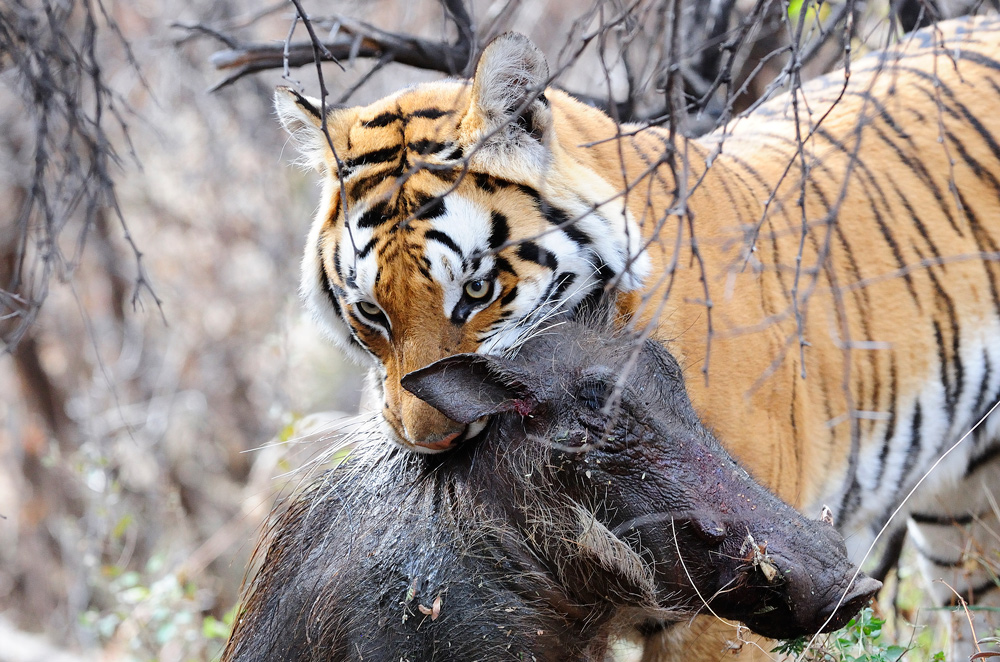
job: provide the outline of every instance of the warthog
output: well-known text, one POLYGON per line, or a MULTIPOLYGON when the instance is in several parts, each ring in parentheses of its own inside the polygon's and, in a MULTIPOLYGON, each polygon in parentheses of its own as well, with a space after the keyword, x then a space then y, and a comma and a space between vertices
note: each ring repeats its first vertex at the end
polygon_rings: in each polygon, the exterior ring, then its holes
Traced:
POLYGON ((473 354, 451 356, 404 377, 404 387, 454 420, 468 424, 490 417, 480 436, 449 453, 429 456, 405 452, 379 439, 356 450, 349 459, 316 481, 274 521, 260 570, 251 582, 223 660, 554 660, 605 659, 610 635, 652 620, 676 620, 704 610, 742 622, 765 637, 784 638, 841 627, 881 586, 850 565, 842 540, 830 524, 806 519, 747 476, 698 420, 687 398, 679 365, 661 345, 579 323, 562 322, 534 335, 509 359, 473 354))

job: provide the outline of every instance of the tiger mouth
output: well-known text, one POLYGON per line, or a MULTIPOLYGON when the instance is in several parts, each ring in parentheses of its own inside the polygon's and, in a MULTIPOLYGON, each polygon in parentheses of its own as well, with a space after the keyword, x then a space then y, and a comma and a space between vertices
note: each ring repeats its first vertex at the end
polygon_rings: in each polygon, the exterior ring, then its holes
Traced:
POLYGON ((477 437, 482 433, 486 426, 489 418, 488 416, 485 416, 467 425, 465 429, 465 433, 462 437, 461 441, 466 441, 471 440, 477 437))
POLYGON ((489 417, 485 416, 470 423, 461 429, 432 442, 425 441, 420 443, 415 443, 404 438, 401 445, 418 452, 432 454, 449 450, 476 438, 485 430, 489 417))

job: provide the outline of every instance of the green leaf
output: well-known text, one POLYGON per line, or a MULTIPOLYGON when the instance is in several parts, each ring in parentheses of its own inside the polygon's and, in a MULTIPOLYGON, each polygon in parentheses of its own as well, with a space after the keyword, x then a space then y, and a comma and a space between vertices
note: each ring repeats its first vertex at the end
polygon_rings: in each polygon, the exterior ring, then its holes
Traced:
POLYGON ((118 521, 113 530, 112 533, 113 538, 117 539, 122 537, 134 520, 130 514, 126 514, 118 521))
POLYGON ((217 619, 210 615, 204 618, 202 624, 202 633, 204 637, 208 639, 223 640, 227 639, 230 633, 231 625, 217 619))

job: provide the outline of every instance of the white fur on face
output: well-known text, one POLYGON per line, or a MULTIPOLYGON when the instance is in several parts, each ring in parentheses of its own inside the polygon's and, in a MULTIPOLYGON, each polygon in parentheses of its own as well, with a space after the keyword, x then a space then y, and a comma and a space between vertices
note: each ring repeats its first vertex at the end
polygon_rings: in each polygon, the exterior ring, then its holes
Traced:
POLYGON ((356 223, 365 210, 356 210, 350 214, 349 222, 343 227, 340 245, 340 262, 342 271, 346 277, 348 270, 353 269, 354 275, 353 285, 348 287, 349 296, 353 297, 351 304, 363 300, 375 302, 374 293, 374 287, 378 270, 378 265, 376 251, 372 250, 362 257, 358 257, 358 253, 367 245, 374 235, 375 228, 359 228, 356 223))
MULTIPOLYGON (((492 227, 488 210, 459 195, 451 194, 445 200, 445 213, 430 221, 431 229, 447 236, 458 248, 458 252, 448 245, 429 236, 426 241, 425 253, 430 262, 432 275, 441 287, 443 294, 443 312, 449 318, 463 296, 465 284, 473 280, 485 278, 494 272, 496 260, 489 250, 489 239, 492 227)), ((481 301, 484 308, 499 294, 499 288, 495 286, 492 298, 481 301)))

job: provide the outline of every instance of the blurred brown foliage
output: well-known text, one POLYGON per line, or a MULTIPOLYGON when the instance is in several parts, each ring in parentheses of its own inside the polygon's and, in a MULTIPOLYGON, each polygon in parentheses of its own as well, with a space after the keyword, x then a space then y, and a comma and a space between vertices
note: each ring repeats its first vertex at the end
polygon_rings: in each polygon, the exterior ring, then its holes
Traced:
MULTIPOLYGON (((261 5, 250 2, 156 2, 52 3, 41 0, 3 7, 5 25, 31 19, 42 37, 58 32, 64 46, 91 57, 74 73, 67 64, 39 58, 64 79, 75 75, 62 112, 43 106, 23 72, 5 59, 0 81, 0 207, 2 214, 3 288, 12 282, 14 263, 23 262, 26 300, 50 290, 37 315, 4 318, 5 352, 0 357, 0 611, 24 629, 48 631, 64 644, 87 648, 111 644, 142 659, 208 655, 203 645, 170 635, 186 628, 200 639, 203 615, 220 616, 234 604, 253 538, 282 483, 278 476, 296 465, 292 443, 257 451, 305 411, 357 409, 358 378, 302 319, 297 301, 298 259, 314 196, 312 176, 289 167, 282 156, 284 136, 272 116, 270 97, 281 73, 244 80, 240 86, 208 94, 216 74, 207 63, 212 47, 170 27, 187 18, 235 27, 255 19, 261 5), (47 225, 43 205, 25 206, 39 185, 32 178, 39 148, 49 149, 44 175, 57 232, 47 225), (86 141, 108 140, 104 170, 113 189, 85 178, 96 167, 86 141), (107 100, 114 97, 116 118, 87 76, 99 72, 107 100), (140 251, 151 289, 137 286, 143 274, 123 227, 140 251), (85 175, 73 180, 54 178, 79 163, 85 175), (27 241, 19 245, 16 228, 31 222, 27 241), (72 120, 91 133, 66 137, 72 120), (90 185, 93 200, 69 204, 90 185), (38 125, 46 125, 53 139, 42 145, 38 125), (28 333, 14 340, 21 319, 28 333)), ((262 38, 282 39, 290 16, 284 8, 253 23, 262 38)))

